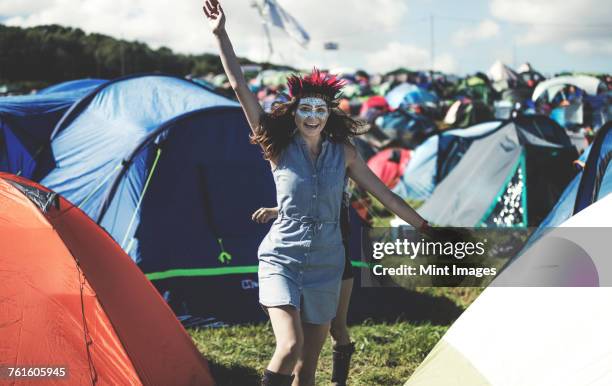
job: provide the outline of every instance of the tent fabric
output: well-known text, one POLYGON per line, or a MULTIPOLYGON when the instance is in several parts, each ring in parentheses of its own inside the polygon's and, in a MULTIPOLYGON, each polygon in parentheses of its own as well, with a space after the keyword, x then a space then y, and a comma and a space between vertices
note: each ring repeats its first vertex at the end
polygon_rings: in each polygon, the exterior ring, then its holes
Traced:
POLYGON ((423 115, 410 112, 400 108, 385 114, 377 118, 375 123, 387 137, 395 142, 397 146, 409 148, 413 148, 422 143, 425 139, 433 134, 437 131, 437 127, 434 121, 423 115))
MULTIPOLYGON (((132 261, 107 234, 82 212, 62 198, 45 213, 16 186, 47 192, 46 188, 16 176, 0 173, 0 244, 4 246, 0 251, 0 289, 5 300, 0 322, 0 340, 5 343, 0 359, 2 363, 22 366, 48 364, 67 366, 70 382, 77 384, 145 384, 149 385, 188 384, 214 385, 206 362, 163 300, 132 261)), ((65 379, 49 380, 49 384, 65 384, 65 379)))
POLYGON ((612 179, 612 174, 606 173, 612 165, 611 158, 612 160, 612 122, 609 122, 597 132, 597 138, 593 143, 587 159, 583 173, 584 174, 577 192, 576 203, 574 209, 575 214, 597 200, 598 197, 611 187, 610 179, 612 179))
POLYGON ((495 91, 488 82, 483 78, 487 77, 482 73, 480 77, 475 75, 468 77, 460 82, 456 89, 456 95, 466 97, 475 100, 481 101, 488 105, 492 104, 494 97, 495 91))
POLYGON ((86 79, 81 79, 63 82, 43 89, 37 92, 38 95, 79 90, 88 89, 92 91, 99 86, 107 82, 107 80, 102 79, 88 78, 84 78, 86 79))
POLYGON ((461 138, 475 138, 486 134, 500 127, 502 121, 494 121, 479 124, 465 129, 458 129, 446 131, 438 135, 430 137, 413 151, 411 159, 402 176, 400 181, 393 189, 394 192, 404 199, 408 199, 416 201, 423 201, 429 198, 438 180, 437 175, 439 148, 439 142, 440 138, 448 136, 455 136, 461 138))
POLYGON ((498 60, 488 69, 487 75, 491 81, 495 82, 506 81, 518 81, 519 77, 517 73, 511 69, 509 67, 499 60, 498 60))
POLYGON ((488 69, 487 75, 493 84, 493 87, 498 91, 506 90, 518 84, 522 79, 516 72, 500 61, 498 60, 488 69))
POLYGON ((229 108, 214 108, 193 113, 174 122, 165 128, 165 137, 157 144, 152 140, 137 152, 123 174, 118 177, 110 191, 108 208, 101 213, 100 222, 119 243, 125 248, 132 242, 130 253, 145 273, 163 272, 173 269, 226 268, 217 258, 222 249, 217 239, 222 238, 224 248, 234 256, 230 266, 245 266, 253 264, 259 242, 265 234, 265 228, 250 221, 250 214, 260 206, 275 206, 274 186, 269 165, 261 156, 260 149, 249 143, 249 128, 239 107, 229 108), (134 213, 158 147, 163 150, 131 230, 127 229, 134 213), (163 222, 155 220, 163 217, 163 222))
POLYGON ((369 118, 368 117, 368 110, 375 110, 379 113, 385 113, 389 111, 390 107, 387 102, 387 101, 384 97, 376 95, 377 96, 372 96, 367 99, 361 106, 359 116, 365 119, 369 118))
POLYGON ((95 93, 83 98, 64 116, 52 135, 52 150, 56 166, 49 174, 42 179, 42 184, 60 193, 72 202, 79 204, 92 218, 97 218, 98 204, 107 193, 110 186, 111 178, 117 175, 122 162, 147 135, 164 123, 187 112, 212 106, 237 106, 237 103, 211 92, 196 84, 179 78, 159 75, 147 75, 124 78, 107 83, 95 93))
POLYGON ((437 103, 439 98, 435 94, 410 83, 402 83, 388 92, 385 97, 389 105, 393 110, 409 104, 414 104, 437 103))
POLYGON ((517 68, 517 72, 520 74, 524 73, 533 72, 534 70, 530 63, 526 62, 522 64, 517 68))
POLYGON ((558 226, 580 210, 597 200, 604 197, 612 192, 612 163, 605 161, 612 158, 612 124, 608 124, 608 126, 602 128, 594 140, 593 144, 587 148, 583 154, 579 158, 585 165, 582 171, 574 177, 570 184, 569 183, 562 195, 546 218, 543 221, 532 237, 532 239, 537 239, 545 231, 549 228, 558 226), (590 156, 594 146, 598 156, 590 156), (581 196, 580 201, 578 198, 578 192, 580 188, 581 196), (585 169, 591 171, 590 173, 585 173, 585 169))
POLYGON ((35 95, 0 97, 0 171, 18 174, 25 177, 39 179, 53 167, 52 157, 48 153, 48 147, 54 127, 73 104, 94 90, 98 86, 89 82, 73 81, 68 89, 61 85, 51 87, 35 95))
POLYGON ((572 85, 584 90, 587 94, 596 95, 601 82, 599 79, 591 76, 583 75, 577 75, 575 76, 561 76, 544 81, 537 85, 533 92, 532 100, 535 101, 548 91, 549 98, 551 98, 566 85, 572 85))
POLYGON ((425 201, 430 195, 434 188, 438 145, 438 135, 429 138, 415 149, 412 154, 411 159, 404 171, 397 185, 392 189, 395 194, 397 194, 404 199, 408 199, 414 201, 425 201))
POLYGON ((499 191, 510 172, 515 168, 521 154, 521 147, 514 126, 510 124, 483 138, 473 141, 468 151, 459 161, 457 165, 436 188, 427 202, 419 210, 419 214, 432 223, 454 226, 476 226, 482 219, 489 205, 497 196, 499 191), (495 186, 495 189, 482 189, 486 185, 495 186))
POLYGON ((470 138, 448 135, 440 136, 438 143, 437 163, 435 175, 436 186, 431 196, 418 211, 428 220, 438 225, 471 226, 493 225, 497 211, 508 212, 506 219, 514 221, 515 225, 527 226, 520 219, 527 219, 529 225, 538 225, 548 213, 551 204, 561 196, 563 187, 572 179, 572 162, 578 154, 559 126, 543 124, 548 118, 533 116, 505 122, 496 128, 492 125, 478 127, 487 135, 470 138), (511 208, 502 208, 510 204, 510 196, 519 201, 511 203, 521 206, 518 217, 511 208), (519 196, 510 191, 521 192, 519 196))
POLYGON ((412 151, 406 149, 396 148, 389 148, 378 153, 368 160, 367 164, 372 171, 383 181, 387 187, 392 188, 397 184, 411 158, 412 151))
MULTIPOLYGON (((612 288, 592 288, 560 287, 574 284, 575 275, 565 275, 564 272, 587 268, 589 264, 609 264, 609 249, 606 243, 584 239, 588 233, 569 230, 563 233, 564 238, 560 238, 558 233, 551 232, 530 248, 515 261, 476 299, 446 333, 404 386, 463 386, 468 379, 470 385, 480 386, 553 385, 557 386, 590 385, 603 386, 612 383, 612 370, 608 365, 612 359, 612 348, 602 342, 612 341, 612 331, 607 327, 612 321, 612 310, 605 306, 612 295, 612 288), (515 285, 517 278, 544 271, 557 280, 552 287, 495 287, 506 275, 512 274, 515 285), (561 260, 558 252, 567 249, 588 254, 589 260, 581 260, 579 267, 568 267, 568 263, 576 264, 575 259, 561 260), (510 270, 515 266, 522 266, 525 275, 519 276, 510 270), (521 334, 504 334, 499 331, 521 331, 521 334)), ((561 232, 568 227, 612 227, 612 195, 608 195, 562 224, 555 232, 561 232)), ((609 268, 598 272, 611 272, 609 268)))

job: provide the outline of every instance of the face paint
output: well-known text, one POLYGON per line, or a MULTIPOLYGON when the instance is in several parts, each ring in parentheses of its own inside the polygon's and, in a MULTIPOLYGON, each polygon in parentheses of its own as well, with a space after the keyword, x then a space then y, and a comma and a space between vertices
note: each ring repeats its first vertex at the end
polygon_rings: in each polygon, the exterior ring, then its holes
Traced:
POLYGON ((327 104, 323 99, 315 97, 308 97, 300 99, 295 114, 295 122, 298 129, 305 135, 319 135, 320 131, 324 128, 330 114, 327 104))
POLYGON ((323 99, 314 97, 307 97, 300 99, 296 113, 301 119, 306 119, 311 117, 317 119, 324 120, 328 117, 329 113, 328 109, 327 104, 323 99))

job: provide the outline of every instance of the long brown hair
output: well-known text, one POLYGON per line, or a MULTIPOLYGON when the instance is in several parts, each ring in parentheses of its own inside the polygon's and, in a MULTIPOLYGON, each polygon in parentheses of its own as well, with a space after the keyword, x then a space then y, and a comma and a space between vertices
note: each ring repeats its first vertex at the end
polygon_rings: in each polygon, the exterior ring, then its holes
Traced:
MULTIPOLYGON (((289 102, 276 104, 270 113, 266 113, 262 116, 258 130, 250 135, 250 142, 253 144, 259 144, 263 150, 265 159, 275 161, 289 144, 294 133, 296 127, 293 113, 297 107, 299 99, 294 97, 289 102)), ((363 134, 369 130, 367 123, 361 120, 353 118, 338 108, 336 103, 332 102, 328 104, 330 113, 329 117, 323 130, 328 136, 331 141, 337 143, 347 143, 350 137, 363 134)))

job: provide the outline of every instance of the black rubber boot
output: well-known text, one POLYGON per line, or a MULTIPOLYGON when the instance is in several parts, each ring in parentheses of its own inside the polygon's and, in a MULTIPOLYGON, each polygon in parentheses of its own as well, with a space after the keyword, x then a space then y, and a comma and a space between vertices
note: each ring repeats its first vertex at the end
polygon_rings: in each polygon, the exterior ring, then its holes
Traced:
POLYGON ((355 352, 355 348, 354 343, 350 343, 345 345, 340 345, 334 346, 333 351, 333 362, 332 377, 331 381, 334 386, 346 386, 352 354, 355 352))
POLYGON ((262 378, 261 386, 291 386, 295 375, 289 375, 276 373, 266 369, 262 378))

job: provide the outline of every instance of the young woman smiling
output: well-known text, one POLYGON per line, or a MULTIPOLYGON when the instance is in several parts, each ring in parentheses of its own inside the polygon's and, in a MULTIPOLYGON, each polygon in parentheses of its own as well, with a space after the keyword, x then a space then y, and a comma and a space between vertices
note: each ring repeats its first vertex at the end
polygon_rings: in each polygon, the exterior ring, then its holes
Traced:
POLYGON ((323 74, 317 70, 304 77, 293 76, 288 79, 288 88, 291 98, 289 102, 277 105, 270 114, 266 114, 245 81, 225 28, 225 14, 217 0, 206 0, 203 8, 219 47, 221 60, 228 79, 238 98, 252 131, 251 141, 261 146, 265 157, 270 163, 277 191, 278 216, 259 248, 259 301, 269 315, 276 340, 276 348, 262 379, 262 385, 289 386, 311 386, 315 384, 315 374, 318 358, 332 319, 336 314, 345 259, 339 220, 343 189, 348 177, 378 198, 383 205, 419 230, 427 231, 428 223, 400 198, 391 192, 369 169, 349 141, 350 137, 365 131, 362 123, 353 119, 336 108, 343 82, 335 77, 323 74))

